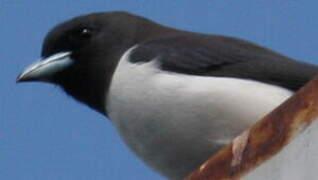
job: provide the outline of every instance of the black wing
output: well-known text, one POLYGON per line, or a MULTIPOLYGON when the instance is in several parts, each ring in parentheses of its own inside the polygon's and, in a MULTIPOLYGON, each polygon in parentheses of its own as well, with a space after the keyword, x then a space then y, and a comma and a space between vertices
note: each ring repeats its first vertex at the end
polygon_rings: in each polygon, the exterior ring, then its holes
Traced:
POLYGON ((149 61, 155 58, 159 61, 163 70, 179 73, 207 76, 234 77, 255 80, 281 86, 291 90, 297 90, 312 78, 318 71, 318 67, 313 65, 297 61, 272 51, 249 42, 229 37, 197 34, 183 34, 185 35, 174 36, 157 39, 142 43, 133 51, 131 58, 131 62, 149 61))

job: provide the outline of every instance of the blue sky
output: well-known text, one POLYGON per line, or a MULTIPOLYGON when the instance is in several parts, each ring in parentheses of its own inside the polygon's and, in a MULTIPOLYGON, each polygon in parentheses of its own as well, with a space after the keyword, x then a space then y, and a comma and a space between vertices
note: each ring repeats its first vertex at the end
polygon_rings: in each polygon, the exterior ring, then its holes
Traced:
POLYGON ((314 0, 299 1, 293 0, 243 0, 237 1, 221 0, 182 1, 162 0, 158 1, 140 0, 79 0, 75 1, 57 0, 53 1, 19 0, 0 0, 0 63, 0 179, 13 180, 125 180, 159 180, 163 178, 150 170, 130 152, 120 139, 108 120, 95 112, 69 98, 56 86, 40 83, 16 84, 14 79, 24 67, 39 58, 42 40, 49 29, 56 24, 75 16, 97 11, 126 10, 149 18, 166 25, 197 32, 212 33, 234 36, 255 42, 297 59, 317 64, 318 54, 318 42, 317 35, 318 29, 317 10, 318 2, 314 0))

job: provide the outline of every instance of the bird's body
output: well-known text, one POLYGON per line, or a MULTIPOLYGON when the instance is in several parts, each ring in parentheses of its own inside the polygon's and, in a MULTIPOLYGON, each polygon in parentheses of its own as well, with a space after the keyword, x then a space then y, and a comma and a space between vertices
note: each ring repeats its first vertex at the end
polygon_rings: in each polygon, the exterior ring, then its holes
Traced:
POLYGON ((43 48, 42 56, 47 59, 44 63, 29 68, 19 77, 19 81, 35 80, 46 81, 60 85, 67 93, 110 118, 129 147, 149 165, 157 171, 171 179, 179 179, 183 178, 196 168, 221 147, 292 95, 294 91, 300 88, 318 72, 317 66, 301 63, 272 51, 242 40, 228 37, 187 32, 165 27, 140 17, 125 13, 102 13, 79 17, 58 26, 50 32, 45 41, 43 48), (50 73, 44 73, 43 69, 49 64, 53 65, 59 62, 57 66, 50 66, 50 73))
POLYGON ((129 62, 130 49, 121 59, 113 76, 108 97, 107 109, 109 117, 117 128, 125 141, 147 164, 173 179, 178 179, 190 172, 224 145, 229 143, 234 137, 276 107, 292 94, 292 91, 274 85, 270 85, 251 80, 243 80, 235 78, 219 77, 205 77, 174 73, 159 70, 158 63, 155 58, 149 62, 138 64, 129 62))

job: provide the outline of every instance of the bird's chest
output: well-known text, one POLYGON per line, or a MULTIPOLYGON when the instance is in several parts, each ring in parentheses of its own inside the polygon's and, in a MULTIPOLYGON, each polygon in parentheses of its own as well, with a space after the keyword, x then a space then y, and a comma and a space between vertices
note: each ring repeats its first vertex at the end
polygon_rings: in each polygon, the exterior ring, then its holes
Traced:
POLYGON ((282 88, 253 81, 230 78, 205 77, 168 73, 157 69, 155 62, 151 62, 143 64, 133 64, 127 61, 121 61, 114 73, 108 96, 108 100, 107 107, 110 118, 119 131, 122 137, 132 150, 151 166, 164 174, 173 174, 179 172, 169 172, 172 171, 187 171, 201 161, 218 148, 264 115, 269 112, 292 94, 291 92, 282 88), (189 163, 187 159, 190 163, 189 167, 183 167, 177 165, 189 163), (177 170, 171 170, 172 167, 177 170))

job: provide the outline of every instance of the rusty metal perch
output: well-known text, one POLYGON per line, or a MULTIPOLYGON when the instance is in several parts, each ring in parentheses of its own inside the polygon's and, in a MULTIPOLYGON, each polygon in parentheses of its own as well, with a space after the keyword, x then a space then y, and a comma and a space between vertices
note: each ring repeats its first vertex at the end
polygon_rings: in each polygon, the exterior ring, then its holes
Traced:
POLYGON ((318 173, 318 80, 317 76, 285 102, 239 136, 233 140, 233 142, 222 149, 203 164, 187 178, 184 180, 237 180, 241 179, 256 180, 287 180, 318 179, 318 176, 311 176, 318 173))

